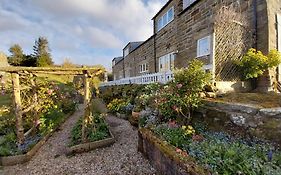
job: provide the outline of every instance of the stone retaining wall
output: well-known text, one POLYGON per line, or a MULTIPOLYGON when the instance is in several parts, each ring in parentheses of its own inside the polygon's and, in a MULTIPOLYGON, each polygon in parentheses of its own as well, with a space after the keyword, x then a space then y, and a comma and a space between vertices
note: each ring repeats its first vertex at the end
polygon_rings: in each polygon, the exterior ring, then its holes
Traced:
POLYGON ((230 103, 214 101, 208 101, 204 101, 205 106, 198 110, 203 115, 203 119, 208 125, 211 129, 215 129, 219 130, 223 129, 227 129, 229 130, 232 126, 241 131, 246 133, 243 134, 248 134, 256 137, 261 138, 275 142, 281 145, 281 108, 261 108, 251 105, 242 104, 236 103, 230 103))
POLYGON ((190 157, 184 158, 180 157, 178 153, 176 153, 176 149, 172 146, 158 138, 153 132, 148 129, 142 128, 138 130, 140 131, 139 132, 138 151, 142 152, 144 156, 148 159, 157 171, 159 175, 165 174, 166 175, 200 175, 209 174, 207 170, 205 170, 200 166, 196 164, 194 159, 190 157))

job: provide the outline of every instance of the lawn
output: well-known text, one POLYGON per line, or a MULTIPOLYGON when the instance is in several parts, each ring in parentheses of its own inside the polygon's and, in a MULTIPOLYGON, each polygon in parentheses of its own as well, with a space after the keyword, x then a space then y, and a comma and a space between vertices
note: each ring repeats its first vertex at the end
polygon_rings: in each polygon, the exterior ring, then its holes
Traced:
POLYGON ((9 94, 3 95, 1 93, 0 100, 0 108, 1 108, 5 106, 10 106, 11 102, 11 96, 9 94))
POLYGON ((259 93, 228 93, 230 94, 226 94, 221 97, 218 97, 214 100, 219 101, 233 103, 240 103, 244 104, 253 105, 262 108, 272 108, 281 107, 281 95, 279 94, 275 94, 271 93, 267 94, 259 93))

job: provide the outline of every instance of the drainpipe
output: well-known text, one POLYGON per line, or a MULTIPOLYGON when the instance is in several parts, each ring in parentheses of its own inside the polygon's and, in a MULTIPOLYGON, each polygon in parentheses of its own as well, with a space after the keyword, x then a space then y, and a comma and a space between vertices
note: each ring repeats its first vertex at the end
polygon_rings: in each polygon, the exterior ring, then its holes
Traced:
POLYGON ((255 40, 254 47, 257 51, 258 49, 258 42, 257 44, 258 38, 258 24, 257 15, 258 17, 257 13, 258 15, 257 8, 257 0, 253 0, 253 6, 254 16, 253 20, 254 24, 254 30, 255 40))
POLYGON ((153 47, 154 51, 153 56, 154 54, 154 68, 156 74, 157 71, 157 66, 156 51, 156 30, 155 19, 153 19, 153 36, 154 46, 153 47))
POLYGON ((157 73, 157 65, 156 52, 156 37, 155 36, 153 37, 154 41, 154 65, 155 73, 157 73))

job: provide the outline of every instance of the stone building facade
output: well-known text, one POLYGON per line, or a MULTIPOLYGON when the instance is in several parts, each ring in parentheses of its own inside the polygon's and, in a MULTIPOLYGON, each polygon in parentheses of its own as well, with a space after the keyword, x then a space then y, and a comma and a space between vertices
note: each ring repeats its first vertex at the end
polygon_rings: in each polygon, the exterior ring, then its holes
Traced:
POLYGON ((124 62, 123 57, 115 57, 112 61, 112 70, 113 78, 114 80, 118 80, 124 78, 124 62))
MULTIPOLYGON (((262 51, 266 54, 272 49, 277 48, 281 50, 280 40, 281 36, 280 28, 281 24, 281 0, 169 0, 153 18, 154 30, 154 34, 146 41, 140 44, 132 50, 125 57, 123 53, 124 67, 124 77, 132 77, 150 73, 170 71, 175 67, 179 68, 186 67, 190 60, 196 58, 203 61, 205 65, 204 68, 212 72, 217 81, 229 81, 238 80, 239 73, 233 62, 241 57, 248 49, 252 47, 262 51)), ((113 72, 120 67, 113 66, 113 72)))

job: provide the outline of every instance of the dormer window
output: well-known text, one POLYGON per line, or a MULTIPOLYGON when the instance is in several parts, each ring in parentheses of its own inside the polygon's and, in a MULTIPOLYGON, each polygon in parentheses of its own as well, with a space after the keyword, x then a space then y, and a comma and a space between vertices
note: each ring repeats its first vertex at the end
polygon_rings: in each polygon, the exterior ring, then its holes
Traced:
POLYGON ((126 57, 129 53, 129 48, 126 48, 124 51, 124 57, 126 57))
POLYGON ((188 7, 196 1, 198 0, 183 0, 183 9, 187 8, 188 7))
POLYGON ((157 26, 157 31, 158 31, 160 30, 164 27, 174 19, 174 7, 171 7, 165 14, 158 19, 157 26))

